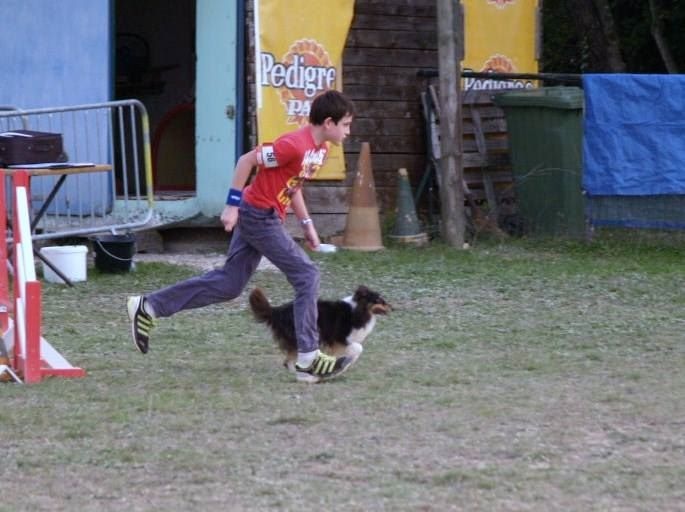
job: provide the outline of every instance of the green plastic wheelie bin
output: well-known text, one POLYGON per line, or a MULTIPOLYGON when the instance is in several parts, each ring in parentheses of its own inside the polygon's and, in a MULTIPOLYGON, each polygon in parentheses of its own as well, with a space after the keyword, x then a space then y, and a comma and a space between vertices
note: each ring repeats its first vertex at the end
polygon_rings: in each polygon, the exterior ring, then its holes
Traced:
POLYGON ((494 102, 503 109, 507 121, 511 161, 518 209, 523 223, 524 232, 531 235, 581 237, 586 235, 585 209, 582 185, 583 90, 577 87, 558 86, 545 88, 507 91, 494 96, 494 102))

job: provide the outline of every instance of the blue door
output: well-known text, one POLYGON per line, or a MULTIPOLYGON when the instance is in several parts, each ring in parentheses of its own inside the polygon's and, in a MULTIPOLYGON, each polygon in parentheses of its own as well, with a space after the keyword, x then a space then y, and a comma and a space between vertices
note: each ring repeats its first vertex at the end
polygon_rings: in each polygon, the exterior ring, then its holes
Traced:
POLYGON ((196 72, 196 145, 197 197, 201 213, 208 217, 217 217, 223 208, 227 192, 231 183, 236 156, 236 113, 238 109, 236 84, 237 72, 237 26, 244 21, 238 20, 236 3, 223 0, 203 0, 196 3, 196 37, 197 65, 196 72))

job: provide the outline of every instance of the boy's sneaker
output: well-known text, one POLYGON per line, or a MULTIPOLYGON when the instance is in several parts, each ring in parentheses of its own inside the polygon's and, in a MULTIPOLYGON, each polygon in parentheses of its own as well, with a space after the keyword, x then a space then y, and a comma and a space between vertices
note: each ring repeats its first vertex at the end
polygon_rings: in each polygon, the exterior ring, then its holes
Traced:
POLYGON ((312 383, 316 383, 331 379, 340 375, 351 366, 354 361, 351 357, 345 356, 338 358, 320 352, 308 368, 303 368, 296 363, 295 364, 296 377, 299 382, 312 383))
POLYGON ((151 331, 155 325, 155 319, 146 312, 144 308, 145 300, 144 296, 133 296, 128 298, 127 305, 128 315, 131 322, 131 332, 133 341, 138 350, 144 354, 148 352, 149 346, 149 336, 151 331))

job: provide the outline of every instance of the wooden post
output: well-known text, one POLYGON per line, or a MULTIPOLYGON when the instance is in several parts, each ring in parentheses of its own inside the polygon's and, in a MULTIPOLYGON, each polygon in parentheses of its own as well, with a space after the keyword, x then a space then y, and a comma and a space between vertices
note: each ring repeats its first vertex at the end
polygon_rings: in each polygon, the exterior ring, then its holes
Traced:
POLYGON ((463 180, 461 96, 461 61, 463 57, 463 40, 461 6, 459 0, 437 0, 437 21, 441 120, 440 124, 441 146, 440 172, 442 177, 440 191, 442 226, 442 236, 449 245, 459 248, 464 247, 465 218, 464 211, 464 194, 461 184, 463 180))
POLYGON ((25 342, 24 365, 23 369, 24 377, 24 382, 28 384, 40 382, 42 378, 41 367, 41 323, 42 319, 41 302, 41 286, 39 281, 31 281, 26 283, 26 295, 24 298, 25 342))

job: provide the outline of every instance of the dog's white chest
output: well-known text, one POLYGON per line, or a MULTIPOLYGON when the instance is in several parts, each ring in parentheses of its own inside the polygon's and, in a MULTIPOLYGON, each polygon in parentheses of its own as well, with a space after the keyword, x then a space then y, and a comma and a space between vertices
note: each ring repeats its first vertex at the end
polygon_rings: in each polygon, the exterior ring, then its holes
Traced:
POLYGON ((376 319, 373 315, 370 320, 364 327, 357 329, 352 329, 350 333, 347 338, 348 343, 362 343, 365 339, 372 331, 375 325, 376 319))
MULTIPOLYGON (((371 318, 369 322, 361 328, 352 329, 346 339, 347 343, 357 343, 361 344, 365 339, 372 331, 375 325, 376 319, 374 315, 371 315, 371 318)), ((343 301, 348 303, 353 310, 357 305, 352 296, 344 297, 343 301)))

